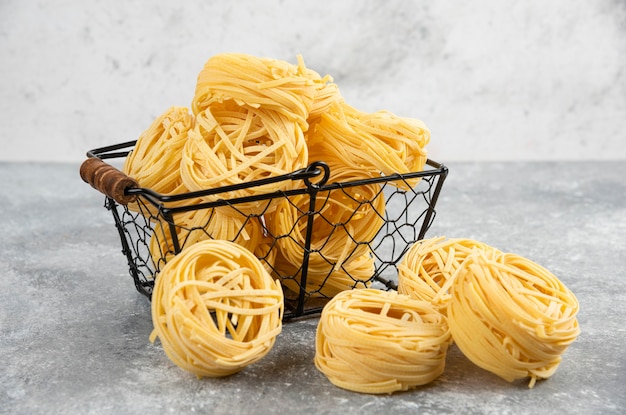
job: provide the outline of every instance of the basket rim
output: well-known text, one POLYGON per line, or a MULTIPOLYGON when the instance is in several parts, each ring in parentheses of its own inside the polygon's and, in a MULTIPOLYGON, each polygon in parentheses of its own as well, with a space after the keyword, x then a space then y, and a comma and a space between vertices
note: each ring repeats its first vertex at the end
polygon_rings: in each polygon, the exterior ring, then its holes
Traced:
MULTIPOLYGON (((396 264, 412 241, 422 239, 436 215, 435 207, 443 184, 448 174, 447 166, 427 158, 422 171, 328 183, 330 168, 325 162, 314 162, 302 169, 280 176, 234 186, 225 186, 198 192, 191 192, 174 195, 162 195, 151 189, 138 187, 126 187, 123 192, 141 198, 139 211, 126 218, 129 207, 108 195, 104 206, 112 212, 122 245, 122 251, 127 258, 130 274, 134 281, 136 290, 150 299, 154 280, 160 271, 158 265, 151 266, 148 257, 138 250, 147 243, 142 238, 154 231, 150 224, 148 215, 153 215, 152 208, 143 205, 154 205, 157 215, 161 217, 172 235, 176 235, 174 214, 178 213, 229 205, 237 210, 237 204, 252 201, 265 201, 302 195, 309 198, 309 210, 301 213, 307 223, 302 265, 299 272, 299 289, 290 300, 282 321, 318 315, 323 308, 308 290, 307 282, 309 277, 309 256, 317 251, 311 249, 310 239, 313 229, 315 214, 319 213, 315 205, 315 199, 322 198, 320 192, 340 191, 357 186, 402 181, 407 187, 394 185, 411 204, 415 200, 421 200, 427 203, 426 208, 410 214, 405 206, 400 214, 412 234, 407 240, 402 230, 406 228, 402 221, 399 226, 394 219, 390 228, 380 228, 386 233, 383 238, 392 237, 393 246, 390 258, 379 263, 371 279, 384 285, 386 289, 397 289, 395 283, 382 277, 380 271, 396 264), (244 189, 272 182, 277 183, 284 180, 297 180, 303 182, 302 186, 275 191, 260 192, 256 195, 236 198, 219 197, 220 192, 226 192, 235 189, 244 189), (126 226, 135 227, 135 218, 143 217, 151 231, 141 228, 138 232, 148 232, 136 237, 126 226), (211 195, 210 201, 203 202, 201 195, 211 195), (394 238, 401 238, 398 249, 394 238), (151 273, 152 279, 148 278, 147 272, 151 273)), ((123 158, 129 155, 137 141, 135 140, 93 149, 86 153, 89 158, 99 159, 106 165, 105 159, 123 158)), ((172 236, 172 246, 174 255, 182 250, 177 236, 172 236)), ((381 185, 377 197, 384 193, 384 185, 381 185)), ((242 212, 249 217, 263 218, 255 213, 248 215, 242 212)), ((131 179, 118 170, 120 176, 131 179)), ((277 241, 285 235, 275 237, 277 241)), ((376 255, 375 261, 382 260, 376 255)), ((354 241, 360 245, 364 241, 354 241)), ((374 239, 364 243, 371 244, 374 239)))
MULTIPOLYGON (((287 197, 321 191, 330 191, 338 189, 397 181, 403 181, 420 178, 439 176, 444 180, 448 173, 448 168, 442 163, 427 158, 424 165, 432 168, 408 173, 395 173, 391 175, 338 182, 327 182, 331 170, 324 161, 317 161, 310 163, 307 167, 282 175, 239 184, 223 186, 202 190, 169 195, 162 194, 149 188, 141 187, 126 188, 125 194, 141 196, 155 206, 173 213, 202 208, 209 208, 272 199, 278 197, 287 197), (295 189, 270 192, 236 198, 221 198, 214 201, 186 206, 167 207, 167 203, 194 200, 208 196, 213 196, 233 191, 258 187, 266 184, 284 181, 297 181, 302 180, 305 185, 295 189), (316 178, 316 182, 311 181, 316 178)), ((98 158, 103 160, 127 157, 138 140, 132 140, 89 150, 86 154, 88 158, 98 158)))

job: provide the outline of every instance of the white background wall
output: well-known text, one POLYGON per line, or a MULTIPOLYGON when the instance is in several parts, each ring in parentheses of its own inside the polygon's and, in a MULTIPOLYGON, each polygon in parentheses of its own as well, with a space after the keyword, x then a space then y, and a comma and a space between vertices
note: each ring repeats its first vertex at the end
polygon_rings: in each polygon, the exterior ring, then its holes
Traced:
POLYGON ((285 0, 200 1, 0 0, 0 160, 83 161, 85 150, 137 138, 156 116, 172 105, 190 105, 197 75, 207 58, 220 52, 241 52, 293 61, 301 53, 308 67, 333 76, 350 104, 367 112, 386 108, 400 115, 420 118, 432 129, 430 156, 437 161, 484 160, 626 159, 626 3, 622 0, 437 1, 285 0))

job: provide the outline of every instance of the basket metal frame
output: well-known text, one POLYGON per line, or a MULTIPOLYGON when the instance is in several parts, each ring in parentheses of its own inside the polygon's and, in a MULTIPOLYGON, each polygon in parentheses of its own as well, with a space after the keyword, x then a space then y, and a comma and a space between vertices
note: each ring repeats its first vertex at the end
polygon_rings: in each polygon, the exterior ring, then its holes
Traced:
MULTIPOLYGON (((181 248, 175 229, 174 217, 176 213, 202 209, 207 209, 256 201, 264 201, 307 194, 309 198, 309 208, 306 229, 302 269, 300 279, 300 290, 296 304, 291 310, 285 310, 284 319, 289 319, 317 314, 321 311, 324 303, 305 308, 307 300, 306 284, 316 202, 318 193, 359 186, 396 181, 406 181, 419 178, 433 181, 428 188, 428 195, 423 197, 428 205, 424 212, 420 229, 416 241, 408 241, 400 257, 408 250, 410 243, 423 239, 436 214, 435 208, 444 182, 448 173, 448 167, 428 158, 426 164, 429 168, 422 171, 363 179, 346 182, 336 182, 328 183, 330 172, 328 165, 322 161, 314 162, 305 168, 284 175, 241 184, 173 195, 163 195, 147 188, 130 188, 125 190, 128 195, 136 195, 155 207, 169 224, 175 253, 180 252, 181 248), (168 202, 179 202, 227 192, 287 181, 301 181, 304 185, 294 189, 271 192, 245 197, 226 199, 218 199, 214 201, 171 207, 166 206, 168 202)), ((136 263, 130 238, 118 209, 123 208, 111 197, 106 197, 105 206, 112 213, 122 246, 122 252, 127 258, 130 273, 133 278, 137 291, 150 299, 154 280, 150 281, 143 277, 136 263)), ((137 140, 133 140, 113 145, 97 148, 87 152, 87 157, 95 157, 103 160, 126 157, 132 150, 137 140)), ((396 290, 397 286, 395 282, 383 278, 376 274, 373 279, 383 284, 386 289, 396 290)))

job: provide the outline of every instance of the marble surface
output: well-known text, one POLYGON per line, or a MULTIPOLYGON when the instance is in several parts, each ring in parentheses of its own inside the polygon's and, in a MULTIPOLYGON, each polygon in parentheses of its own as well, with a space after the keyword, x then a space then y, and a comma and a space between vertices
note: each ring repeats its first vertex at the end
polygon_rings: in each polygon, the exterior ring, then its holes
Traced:
POLYGON ((202 413, 229 414, 269 413, 372 414, 380 413, 549 414, 623 414, 626 410, 626 326, 626 278, 623 261, 626 256, 626 162, 577 162, 447 163, 450 170, 429 236, 470 237, 527 257, 547 267, 579 297, 581 335, 566 352, 556 375, 528 390, 525 381, 510 384, 472 365, 454 346, 449 351, 445 373, 433 383, 409 392, 384 397, 354 393, 334 387, 313 365, 316 318, 287 323, 269 355, 233 377, 200 380, 170 363, 159 344, 147 341, 152 328, 149 302, 134 290, 111 217, 103 206, 103 197, 79 179, 77 163, 0 163, 0 217, 0 374, 0 414, 202 413))
POLYGON ((398 114, 422 119, 432 130, 431 156, 437 160, 579 160, 626 159, 624 137, 626 107, 626 4, 621 0, 535 0, 511 3, 496 0, 460 1, 412 1, 306 0, 302 1, 266 0, 171 1, 132 0, 120 2, 66 0, 50 2, 35 0, 3 0, 0 4, 0 144, 0 160, 81 162, 85 150, 137 138, 156 116, 172 105, 190 105, 197 75, 207 58, 220 52, 240 52, 292 61, 301 53, 310 68, 334 76, 349 104, 368 112, 386 108, 398 114))

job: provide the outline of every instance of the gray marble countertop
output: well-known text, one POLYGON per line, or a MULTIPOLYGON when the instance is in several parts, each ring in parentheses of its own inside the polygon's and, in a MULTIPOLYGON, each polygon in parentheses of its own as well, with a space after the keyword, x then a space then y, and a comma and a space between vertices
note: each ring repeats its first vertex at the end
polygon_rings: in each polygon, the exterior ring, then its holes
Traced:
POLYGON ((527 162, 523 163, 448 163, 450 171, 437 207, 437 216, 427 236, 466 237, 481 240, 501 249, 523 255, 547 267, 579 297, 581 334, 566 352, 555 375, 529 389, 526 382, 509 383, 473 365, 453 346, 449 352, 445 373, 433 383, 409 392, 382 396, 353 393, 333 386, 313 365, 316 317, 287 323, 270 354, 233 377, 200 380, 170 363, 158 342, 152 345, 147 339, 152 329, 149 302, 134 289, 110 214, 103 206, 104 197, 79 179, 77 164, 0 163, 0 236, 0 414, 183 413, 360 413, 453 413, 542 414, 547 413, 606 414, 626 412, 626 192, 626 162, 527 162))

